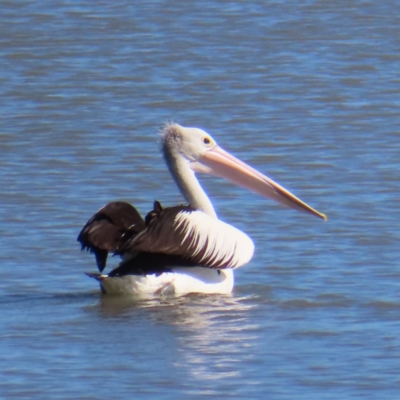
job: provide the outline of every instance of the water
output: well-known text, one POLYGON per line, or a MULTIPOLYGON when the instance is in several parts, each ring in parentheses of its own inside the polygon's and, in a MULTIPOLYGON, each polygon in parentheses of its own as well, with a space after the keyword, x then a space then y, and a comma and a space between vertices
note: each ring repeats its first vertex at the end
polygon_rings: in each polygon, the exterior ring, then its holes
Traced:
POLYGON ((0 398, 129 398, 167 399, 208 397, 290 399, 398 398, 400 390, 399 246, 399 208, 400 44, 398 33, 400 22, 397 2, 245 2, 212 1, 177 3, 163 1, 65 2, 4 1, 0 13, 0 152, 0 259, 0 304, 0 398), (247 232, 255 241, 256 253, 250 264, 237 271, 235 291, 231 296, 192 295, 177 299, 140 302, 102 297, 95 283, 82 273, 95 268, 91 254, 81 253, 75 237, 90 215, 109 200, 130 200, 144 214, 156 198, 166 205, 182 202, 158 152, 157 132, 165 120, 201 127, 213 134, 221 146, 271 176, 330 218, 327 223, 280 207, 213 177, 201 179, 222 219, 247 232))

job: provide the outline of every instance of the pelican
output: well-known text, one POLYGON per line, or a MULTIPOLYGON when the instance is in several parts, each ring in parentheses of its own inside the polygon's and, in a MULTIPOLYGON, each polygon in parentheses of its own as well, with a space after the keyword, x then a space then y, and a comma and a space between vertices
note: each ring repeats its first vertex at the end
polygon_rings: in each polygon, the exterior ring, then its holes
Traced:
POLYGON ((161 134, 161 147, 164 158, 172 176, 187 204, 163 208, 159 202, 155 200, 153 208, 143 219, 133 206, 124 202, 111 202, 98 211, 84 226, 77 239, 81 243, 81 247, 94 253, 99 272, 86 274, 99 281, 102 292, 109 294, 130 294, 142 296, 167 295, 183 295, 189 293, 210 293, 226 294, 232 291, 234 284, 233 270, 247 264, 253 256, 254 244, 248 235, 229 224, 219 220, 212 204, 196 177, 196 172, 216 175, 281 204, 326 220, 326 216, 311 207, 274 181, 222 149, 210 135, 201 129, 184 127, 176 123, 164 124, 161 134), (122 256, 122 260, 117 267, 107 274, 103 273, 109 252, 122 256))

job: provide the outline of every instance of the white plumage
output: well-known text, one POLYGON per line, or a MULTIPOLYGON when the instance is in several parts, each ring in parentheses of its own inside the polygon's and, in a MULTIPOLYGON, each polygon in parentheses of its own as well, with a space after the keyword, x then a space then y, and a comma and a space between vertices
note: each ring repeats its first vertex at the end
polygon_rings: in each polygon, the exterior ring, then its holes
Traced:
POLYGON ((165 272, 161 275, 151 274, 144 276, 128 275, 120 277, 109 277, 106 275, 100 275, 95 279, 99 280, 103 289, 107 294, 118 295, 131 295, 142 298, 148 298, 156 295, 167 296, 181 296, 190 293, 219 294, 227 294, 231 293, 234 286, 234 279, 233 270, 229 269, 225 270, 217 270, 200 267, 190 267, 192 268, 177 267, 171 272, 165 272))
POLYGON ((201 211, 195 211, 190 213, 186 212, 182 212, 176 215, 174 228, 178 231, 181 229, 184 233, 184 238, 182 242, 189 240, 187 250, 191 254, 195 255, 202 253, 203 255, 200 260, 200 262, 211 259, 216 263, 225 264, 229 262, 229 268, 238 268, 248 263, 252 258, 254 251, 254 245, 251 239, 245 233, 230 225, 217 219, 213 218, 201 211))

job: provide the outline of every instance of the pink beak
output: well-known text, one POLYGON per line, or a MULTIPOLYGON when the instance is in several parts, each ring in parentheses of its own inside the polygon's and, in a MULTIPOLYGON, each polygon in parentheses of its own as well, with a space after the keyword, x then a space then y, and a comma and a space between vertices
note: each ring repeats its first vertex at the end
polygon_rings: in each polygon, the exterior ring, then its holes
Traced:
POLYGON ((246 188, 262 196, 276 201, 291 208, 317 216, 325 221, 327 220, 326 215, 314 209, 274 181, 222 149, 217 145, 210 150, 206 152, 200 160, 191 164, 192 169, 197 172, 209 173, 227 179, 236 184, 246 188))

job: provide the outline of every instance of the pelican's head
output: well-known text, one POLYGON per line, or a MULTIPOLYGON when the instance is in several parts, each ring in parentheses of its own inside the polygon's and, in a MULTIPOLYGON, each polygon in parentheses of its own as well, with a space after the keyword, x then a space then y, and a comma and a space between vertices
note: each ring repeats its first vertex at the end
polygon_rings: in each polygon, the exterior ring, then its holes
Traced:
POLYGON ((161 133, 162 137, 162 142, 164 154, 172 154, 183 157, 190 163, 194 163, 200 160, 205 154, 207 152, 215 147, 216 143, 212 137, 206 132, 197 128, 193 128, 183 127, 175 123, 167 123, 164 127, 161 133))
POLYGON ((317 216, 324 220, 328 220, 326 216, 311 207, 274 181, 222 149, 218 146, 213 138, 206 132, 200 129, 183 127, 175 123, 170 123, 165 125, 162 131, 162 143, 164 155, 168 163, 171 159, 182 158, 186 160, 193 171, 211 174, 227 179, 234 183, 246 188, 264 197, 272 199, 291 208, 317 216))

